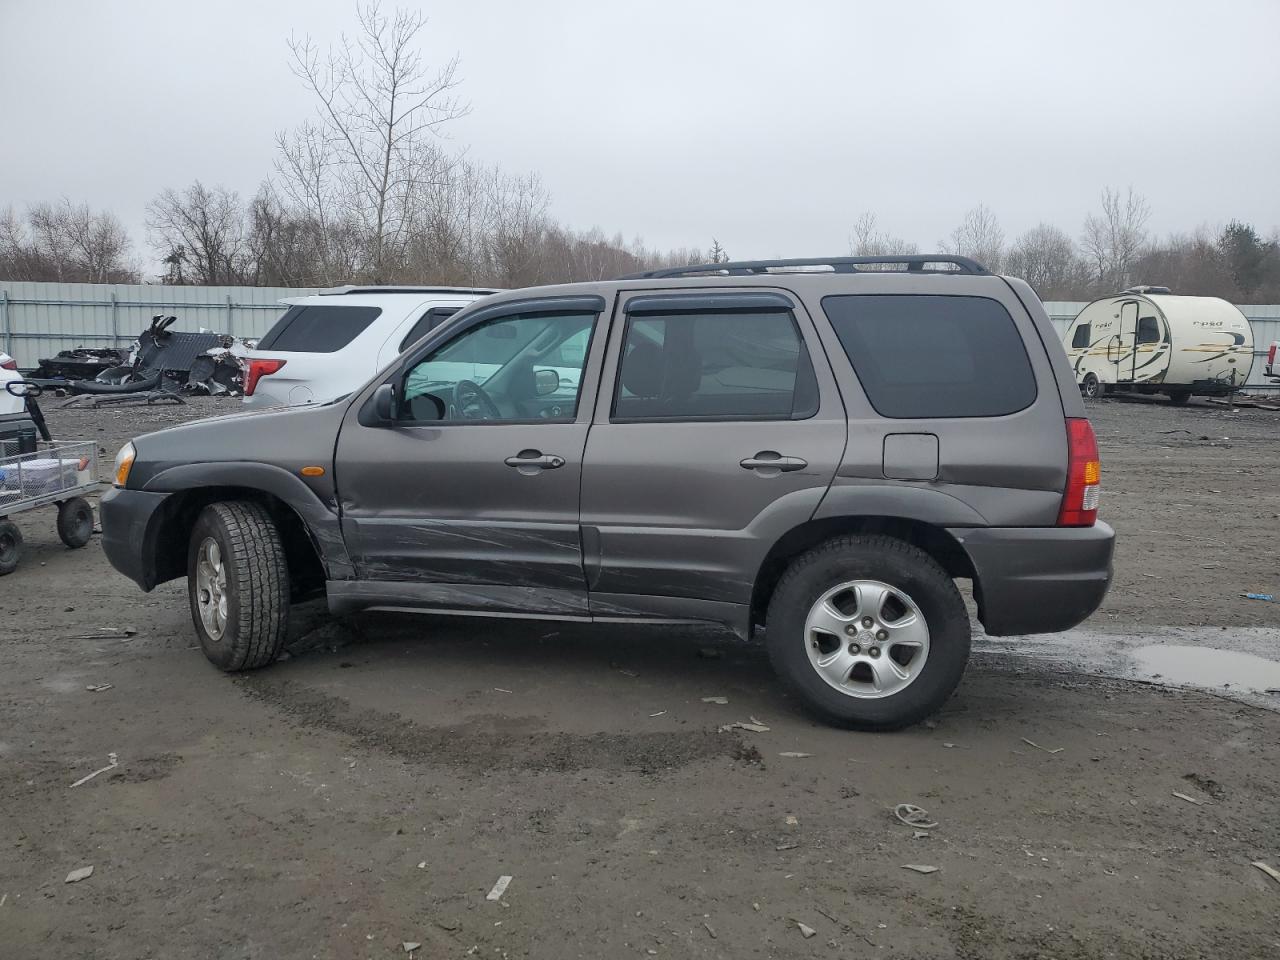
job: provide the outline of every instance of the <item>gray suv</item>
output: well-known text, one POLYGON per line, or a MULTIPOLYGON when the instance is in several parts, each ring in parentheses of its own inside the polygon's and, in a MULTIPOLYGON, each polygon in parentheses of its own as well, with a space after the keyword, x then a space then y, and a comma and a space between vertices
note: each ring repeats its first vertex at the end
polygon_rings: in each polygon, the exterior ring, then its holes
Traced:
POLYGON ((208 658, 226 671, 265 666, 278 657, 292 601, 324 594, 333 614, 390 609, 598 622, 719 623, 747 639, 760 628, 777 673, 806 706, 828 721, 868 729, 892 729, 919 721, 941 705, 961 680, 970 648, 970 621, 955 580, 971 580, 979 620, 993 636, 1065 630, 1093 613, 1109 586, 1114 533, 1097 519, 1098 449, 1060 341, 1031 287, 958 256, 712 263, 613 280, 511 291, 479 300, 423 339, 355 393, 327 405, 217 418, 142 436, 120 452, 113 489, 102 501, 103 545, 113 565, 145 589, 185 575, 194 627, 208 658))

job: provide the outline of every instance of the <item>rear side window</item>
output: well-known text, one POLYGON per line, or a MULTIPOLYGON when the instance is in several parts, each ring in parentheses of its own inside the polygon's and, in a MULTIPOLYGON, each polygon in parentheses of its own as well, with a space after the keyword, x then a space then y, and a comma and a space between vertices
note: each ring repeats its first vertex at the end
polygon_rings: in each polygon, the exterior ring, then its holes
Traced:
POLYGON ((1086 323, 1078 326, 1073 336, 1072 344, 1072 348, 1082 348, 1090 346, 1091 324, 1086 323))
POLYGON ((1036 397, 1035 379, 1026 350, 1011 316, 999 302, 984 297, 919 295, 850 295, 824 297, 822 305, 873 407, 881 416, 906 419, 927 418, 994 417, 1013 413, 1028 407, 1036 397))
POLYGON ((799 419, 810 416, 817 410, 817 386, 810 358, 789 311, 708 311, 629 317, 613 408, 614 421, 799 419))
POLYGON ((380 315, 381 308, 365 306, 339 306, 304 304, 291 307, 259 342, 258 349, 279 352, 300 352, 333 353, 345 347, 380 315))
POLYGON ((429 308, 419 319, 400 343, 399 352, 403 352, 438 326, 447 318, 459 311, 460 307, 429 308))

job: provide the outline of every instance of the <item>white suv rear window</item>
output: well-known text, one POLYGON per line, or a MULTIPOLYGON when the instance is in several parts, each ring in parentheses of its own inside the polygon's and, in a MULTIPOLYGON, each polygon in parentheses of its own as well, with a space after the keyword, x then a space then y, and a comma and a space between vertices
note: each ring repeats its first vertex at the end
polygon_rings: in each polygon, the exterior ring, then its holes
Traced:
POLYGON ((380 315, 381 308, 366 306, 339 306, 302 304, 290 307, 259 342, 258 349, 280 352, 331 353, 344 348, 380 315))

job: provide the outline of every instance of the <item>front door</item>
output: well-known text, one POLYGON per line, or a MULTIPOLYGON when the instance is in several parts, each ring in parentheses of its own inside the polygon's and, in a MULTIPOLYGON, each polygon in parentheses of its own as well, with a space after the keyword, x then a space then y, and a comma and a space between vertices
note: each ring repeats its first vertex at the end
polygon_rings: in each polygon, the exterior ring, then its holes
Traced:
POLYGON ((534 614, 586 614, 586 596, 578 522, 581 469, 594 392, 591 370, 598 370, 603 343, 591 348, 603 301, 596 297, 524 302, 507 313, 490 309, 442 343, 429 343, 388 372, 396 393, 393 425, 365 426, 360 423, 362 404, 354 404, 342 426, 335 460, 344 536, 361 580, 379 582, 385 605, 534 614))
POLYGON ((843 407, 814 329, 798 298, 781 290, 747 287, 737 292, 631 293, 614 325, 584 467, 582 521, 593 616, 677 614, 682 607, 669 598, 742 606, 749 602, 755 573, 769 548, 785 531, 809 519, 828 488, 845 447, 847 428, 843 407))

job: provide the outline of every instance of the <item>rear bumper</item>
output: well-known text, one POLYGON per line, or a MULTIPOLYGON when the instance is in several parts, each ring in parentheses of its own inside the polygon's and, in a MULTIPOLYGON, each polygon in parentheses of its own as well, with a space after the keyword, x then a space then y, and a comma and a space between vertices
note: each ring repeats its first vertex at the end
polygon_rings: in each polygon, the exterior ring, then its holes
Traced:
POLYGON ((108 560, 115 569, 136 583, 146 592, 156 587, 157 577, 155 566, 155 531, 159 525, 153 522, 170 494, 128 489, 112 488, 100 500, 99 511, 102 532, 101 543, 108 560))
POLYGON ((975 569, 975 591, 980 618, 987 633, 996 636, 1064 631, 1080 623, 1097 609, 1111 584, 1115 533, 1109 525, 1099 522, 1089 528, 954 528, 949 531, 964 547, 975 569))

